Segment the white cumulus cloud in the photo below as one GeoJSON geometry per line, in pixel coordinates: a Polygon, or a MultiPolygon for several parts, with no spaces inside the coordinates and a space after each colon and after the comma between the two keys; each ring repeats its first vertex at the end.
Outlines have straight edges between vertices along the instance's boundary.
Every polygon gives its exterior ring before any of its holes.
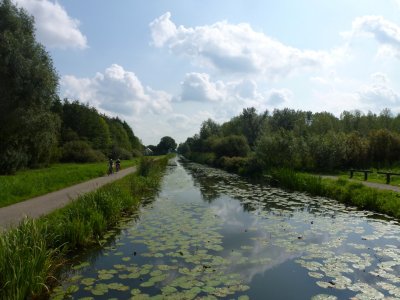
{"type": "Polygon", "coordinates": [[[65,9],[57,2],[53,2],[49,0],[14,0],[14,2],[24,9],[35,18],[35,24],[37,37],[40,42],[47,46],[57,48],[75,48],[82,49],[87,48],[87,39],[79,29],[79,21],[69,16],[65,9]]]}
{"type": "Polygon", "coordinates": [[[322,51],[303,50],[285,45],[261,32],[256,32],[248,23],[232,24],[225,21],[203,26],[193,27],[176,26],[171,19],[171,14],[167,12],[150,23],[153,44],[158,47],[167,47],[174,53],[188,56],[194,58],[204,65],[213,67],[223,72],[230,73],[250,73],[263,74],[271,78],[283,77],[295,72],[319,68],[334,63],[334,54],[322,51]]]}
{"type": "Polygon", "coordinates": [[[220,81],[212,82],[209,75],[205,73],[196,73],[194,72],[186,74],[184,81],[181,84],[182,91],[181,95],[181,99],[187,101],[222,101],[226,98],[226,94],[225,87],[224,83],[220,81]]]}
{"type": "Polygon", "coordinates": [[[157,114],[163,114],[171,111],[171,96],[167,93],[163,91],[158,91],[148,87],[144,87],[140,81],[134,73],[127,71],[121,66],[113,64],[102,73],[98,73],[92,78],[79,78],[69,75],[62,78],[61,82],[63,90],[63,96],[79,100],[83,102],[87,102],[96,107],[109,112],[126,115],[149,112],[157,114]]]}
{"type": "Polygon", "coordinates": [[[364,16],[356,18],[353,22],[351,31],[342,33],[344,36],[351,40],[357,37],[363,37],[372,38],[376,40],[380,45],[380,52],[386,54],[391,54],[396,56],[400,59],[400,26],[395,23],[388,20],[381,16],[364,16]]]}
{"type": "Polygon", "coordinates": [[[397,108],[400,104],[400,94],[391,87],[389,78],[386,74],[379,72],[371,75],[372,82],[371,84],[362,86],[357,93],[361,102],[375,106],[377,108],[381,108],[388,107],[397,108]]]}
{"type": "Polygon", "coordinates": [[[216,115],[223,119],[229,118],[240,112],[244,107],[254,107],[260,111],[284,105],[291,101],[293,97],[293,93],[288,89],[271,89],[266,91],[260,90],[256,82],[250,79],[243,79],[225,82],[220,80],[213,81],[207,73],[196,73],[187,73],[184,80],[181,84],[181,94],[177,98],[181,101],[188,102],[192,101],[195,102],[212,104],[216,115]]]}
{"type": "Polygon", "coordinates": [[[293,97],[293,92],[288,89],[271,89],[267,94],[267,100],[268,104],[272,106],[278,106],[289,102],[293,97]]]}

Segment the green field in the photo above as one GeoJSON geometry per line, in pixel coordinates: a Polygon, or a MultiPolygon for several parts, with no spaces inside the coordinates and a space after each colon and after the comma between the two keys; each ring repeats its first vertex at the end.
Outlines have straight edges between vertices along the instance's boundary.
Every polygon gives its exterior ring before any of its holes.
{"type": "MultiPolygon", "coordinates": [[[[72,163],[56,164],[50,167],[41,169],[27,170],[18,172],[14,175],[0,176],[0,207],[4,207],[28,199],[54,191],[98,177],[106,175],[107,169],[107,162],[91,163],[82,164],[72,163]]],[[[121,169],[129,167],[137,164],[139,160],[136,159],[127,161],[121,161],[121,169]]]]}

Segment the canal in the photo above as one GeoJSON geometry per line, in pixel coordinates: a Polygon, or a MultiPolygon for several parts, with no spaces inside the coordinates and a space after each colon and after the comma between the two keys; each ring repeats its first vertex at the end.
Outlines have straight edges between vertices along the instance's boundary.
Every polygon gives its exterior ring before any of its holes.
{"type": "Polygon", "coordinates": [[[55,289],[51,299],[269,299],[400,299],[400,225],[395,219],[345,206],[333,200],[319,197],[311,197],[303,193],[289,192],[265,185],[250,182],[238,176],[223,171],[177,159],[168,167],[159,192],[153,199],[145,199],[141,208],[135,215],[122,220],[118,228],[111,230],[100,242],[103,246],[84,253],[66,273],[61,286],[55,289]]]}

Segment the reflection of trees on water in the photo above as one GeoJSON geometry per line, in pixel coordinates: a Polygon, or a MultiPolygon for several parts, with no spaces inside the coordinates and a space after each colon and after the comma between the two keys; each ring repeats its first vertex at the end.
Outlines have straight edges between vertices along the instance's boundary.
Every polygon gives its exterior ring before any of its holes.
{"type": "Polygon", "coordinates": [[[186,161],[181,161],[181,163],[189,174],[192,176],[194,183],[195,187],[198,187],[201,193],[203,200],[209,203],[211,203],[215,200],[220,197],[221,194],[216,187],[216,184],[221,180],[214,177],[210,177],[205,173],[205,169],[200,166],[201,165],[196,165],[186,161]]]}
{"type": "MultiPolygon", "coordinates": [[[[236,175],[229,174],[219,170],[186,161],[181,161],[181,163],[189,174],[192,176],[195,186],[199,188],[203,200],[211,204],[213,202],[227,193],[220,190],[222,186],[229,190],[235,189],[239,189],[245,192],[249,192],[249,188],[247,185],[252,182],[240,177],[240,181],[230,177],[236,177],[236,175]],[[221,176],[214,174],[210,175],[210,172],[215,170],[221,172],[221,176]],[[222,174],[229,175],[226,179],[222,174]]],[[[251,203],[243,200],[249,200],[248,196],[233,195],[229,192],[229,197],[239,201],[244,212],[252,212],[260,208],[253,205],[256,203],[263,203],[259,200],[255,200],[251,203]]],[[[272,208],[281,208],[281,207],[270,202],[268,205],[263,205],[263,210],[268,211],[272,208]]]]}

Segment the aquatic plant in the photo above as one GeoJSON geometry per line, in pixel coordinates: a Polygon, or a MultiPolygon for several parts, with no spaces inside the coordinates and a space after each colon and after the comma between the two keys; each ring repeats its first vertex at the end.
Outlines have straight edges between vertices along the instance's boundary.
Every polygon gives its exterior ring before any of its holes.
{"type": "Polygon", "coordinates": [[[128,214],[135,210],[144,194],[140,193],[132,194],[132,182],[140,183],[148,196],[150,189],[145,188],[150,182],[153,189],[159,181],[162,171],[167,163],[167,158],[157,160],[152,166],[158,171],[149,171],[150,177],[145,178],[136,174],[129,175],[120,180],[104,186],[93,192],[83,195],[67,206],[38,220],[26,220],[17,227],[4,232],[0,234],[0,299],[25,299],[31,296],[46,293],[48,289],[47,285],[60,258],[59,253],[63,255],[81,248],[100,243],[107,230],[116,225],[123,215],[128,214]]]}
{"type": "Polygon", "coordinates": [[[47,283],[53,274],[59,257],[59,253],[58,248],[49,248],[44,235],[50,238],[55,236],[50,232],[47,227],[32,220],[24,219],[17,228],[14,228],[0,235],[0,299],[25,299],[29,296],[32,297],[48,291],[47,283]]]}

